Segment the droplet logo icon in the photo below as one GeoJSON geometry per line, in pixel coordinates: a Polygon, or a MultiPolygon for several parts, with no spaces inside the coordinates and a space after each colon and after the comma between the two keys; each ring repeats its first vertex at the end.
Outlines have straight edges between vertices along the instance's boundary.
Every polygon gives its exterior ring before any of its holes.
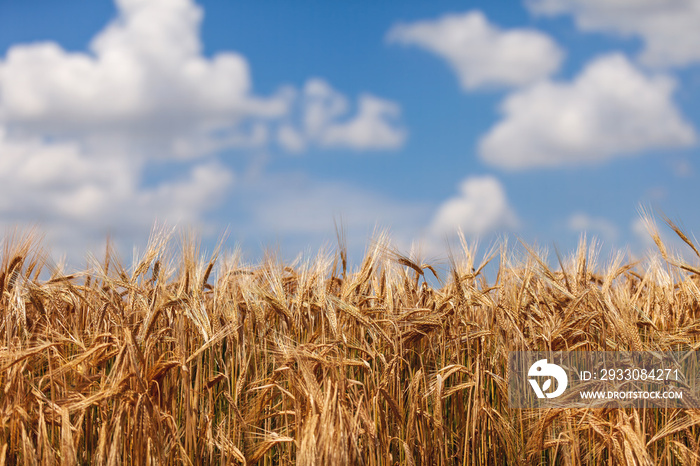
{"type": "Polygon", "coordinates": [[[559,365],[547,363],[547,359],[541,359],[532,364],[528,371],[528,377],[550,377],[545,380],[540,388],[539,379],[529,378],[528,380],[538,398],[554,398],[563,394],[567,387],[568,383],[568,379],[565,371],[559,365]],[[552,378],[557,382],[556,391],[548,392],[552,384],[552,378]]]}

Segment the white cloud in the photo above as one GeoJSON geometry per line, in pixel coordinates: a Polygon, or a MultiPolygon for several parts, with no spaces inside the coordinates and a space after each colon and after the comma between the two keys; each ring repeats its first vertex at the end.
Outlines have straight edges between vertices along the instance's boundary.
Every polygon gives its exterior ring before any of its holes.
{"type": "MultiPolygon", "coordinates": [[[[309,120],[296,149],[314,144],[322,147],[393,148],[401,144],[405,135],[395,122],[401,116],[397,105],[368,95],[362,96],[354,113],[344,96],[330,88],[302,93],[283,87],[271,97],[255,96],[247,59],[240,54],[226,51],[210,57],[203,55],[199,29],[204,11],[191,0],[116,0],[118,16],[93,38],[87,52],[70,52],[53,42],[12,45],[0,62],[0,225],[40,223],[58,249],[67,246],[78,252],[85,239],[102,237],[111,232],[125,243],[149,231],[155,220],[207,227],[206,220],[234,184],[234,172],[214,161],[212,156],[228,148],[265,148],[277,128],[290,122],[295,111],[309,120]],[[340,102],[345,109],[318,116],[317,101],[327,99],[340,102]],[[169,175],[155,184],[145,174],[168,163],[168,173],[180,172],[182,177],[169,175]]],[[[284,147],[295,146],[288,133],[284,147]]]]}
{"type": "Polygon", "coordinates": [[[265,100],[252,95],[248,65],[241,55],[225,52],[208,59],[202,56],[198,32],[202,10],[188,0],[125,0],[117,2],[119,16],[92,40],[89,53],[67,52],[54,42],[14,45],[0,62],[0,206],[3,225],[39,223],[56,249],[84,253],[88,244],[111,233],[125,243],[149,231],[155,221],[205,226],[205,219],[234,181],[233,172],[213,161],[182,164],[174,171],[184,172],[182,177],[167,178],[153,185],[144,179],[145,168],[155,160],[208,154],[227,147],[255,143],[265,137],[259,124],[285,115],[289,99],[283,94],[265,100]]]}
{"type": "Polygon", "coordinates": [[[594,59],[571,84],[546,81],[516,92],[506,98],[501,107],[504,118],[480,140],[480,156],[487,163],[509,169],[522,169],[536,167],[568,166],[598,163],[615,157],[636,155],[646,150],[687,146],[696,142],[696,134],[691,125],[683,119],[671,98],[675,84],[670,77],[663,75],[648,76],[637,69],[623,55],[613,54],[594,59]]]}
{"type": "Polygon", "coordinates": [[[125,158],[102,158],[89,155],[82,151],[79,145],[71,142],[45,144],[37,139],[18,142],[6,138],[0,130],[0,193],[0,207],[4,225],[40,223],[60,249],[80,245],[81,240],[117,232],[134,240],[133,234],[147,232],[156,220],[171,223],[202,223],[204,214],[217,205],[234,180],[233,172],[215,163],[207,162],[192,167],[184,179],[166,180],[154,186],[143,186],[141,176],[142,166],[125,158]]]}
{"type": "Polygon", "coordinates": [[[248,120],[276,118],[286,113],[289,100],[283,94],[265,100],[252,95],[250,73],[245,58],[233,52],[220,53],[209,59],[202,55],[198,31],[203,11],[188,0],[124,0],[117,2],[119,16],[95,37],[90,45],[90,53],[68,52],[53,42],[16,45],[10,48],[5,59],[0,62],[0,119],[14,135],[35,134],[81,137],[96,145],[108,140],[121,143],[131,153],[159,154],[171,157],[207,153],[209,148],[219,149],[239,144],[247,139],[248,128],[238,126],[248,120]],[[190,152],[183,151],[184,141],[191,140],[190,152]]]}
{"type": "Polygon", "coordinates": [[[324,148],[349,148],[357,150],[392,149],[400,147],[406,138],[406,131],[399,126],[400,108],[397,104],[368,94],[360,95],[356,116],[348,118],[349,106],[346,98],[321,79],[311,79],[306,83],[299,102],[300,124],[287,123],[281,127],[278,134],[278,142],[289,151],[297,152],[305,149],[312,143],[324,148]]]}
{"type": "Polygon", "coordinates": [[[470,177],[461,182],[458,195],[449,199],[441,204],[428,229],[428,233],[434,238],[441,238],[455,234],[459,228],[467,235],[481,235],[501,229],[515,228],[518,222],[516,215],[510,206],[503,186],[497,179],[491,176],[483,176],[481,177],[470,177]]]}
{"type": "MultiPolygon", "coordinates": [[[[270,130],[287,118],[294,104],[307,115],[315,113],[319,100],[338,100],[344,109],[319,122],[318,134],[306,140],[326,147],[395,148],[403,142],[404,132],[393,125],[401,113],[396,104],[368,95],[359,98],[357,115],[350,115],[346,98],[321,80],[310,80],[300,98],[292,88],[283,88],[269,99],[254,95],[248,62],[241,54],[225,51],[208,58],[203,55],[199,32],[203,10],[190,0],[117,0],[118,17],[107,25],[90,43],[89,52],[67,52],[54,42],[13,45],[0,63],[0,122],[12,136],[36,135],[80,138],[90,148],[119,147],[122,152],[152,158],[190,158],[214,153],[230,147],[259,147],[267,141],[270,130]]],[[[285,137],[286,146],[300,148],[285,137]]]]}
{"type": "Polygon", "coordinates": [[[642,38],[645,45],[640,57],[643,63],[654,66],[675,66],[692,64],[700,60],[700,3],[695,0],[528,0],[526,3],[532,12],[542,15],[551,15],[570,14],[574,16],[578,28],[585,31],[593,31],[613,33],[622,36],[633,36],[642,38]]]}
{"type": "Polygon", "coordinates": [[[615,224],[605,218],[593,217],[585,213],[579,212],[571,215],[568,220],[567,225],[570,231],[579,232],[585,232],[598,233],[605,239],[609,241],[613,241],[618,238],[619,232],[615,224]]]}
{"type": "Polygon", "coordinates": [[[522,86],[536,81],[550,75],[558,69],[564,54],[551,38],[544,33],[531,29],[520,29],[502,30],[489,22],[481,11],[472,11],[461,14],[452,14],[433,21],[422,21],[394,26],[387,35],[389,42],[418,46],[438,55],[447,61],[458,75],[462,87],[468,91],[487,86],[522,86]]]}

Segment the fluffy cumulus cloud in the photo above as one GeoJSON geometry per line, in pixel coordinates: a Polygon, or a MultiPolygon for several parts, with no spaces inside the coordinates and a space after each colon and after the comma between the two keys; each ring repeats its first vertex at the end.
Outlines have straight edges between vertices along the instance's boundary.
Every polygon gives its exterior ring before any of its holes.
{"type": "Polygon", "coordinates": [[[214,159],[216,154],[227,148],[265,148],[279,127],[288,126],[297,144],[288,137],[284,146],[297,150],[315,144],[324,147],[383,148],[398,147],[405,135],[397,126],[400,111],[397,105],[369,95],[361,97],[353,114],[346,98],[321,81],[310,81],[302,93],[286,87],[270,97],[255,96],[248,63],[242,55],[226,51],[207,58],[202,53],[199,29],[204,11],[191,0],[116,0],[118,16],[95,36],[86,52],[70,52],[53,42],[13,45],[0,60],[0,199],[0,210],[5,224],[42,222],[50,232],[67,232],[57,243],[82,235],[103,235],[110,231],[146,232],[155,220],[178,221],[202,225],[208,211],[216,207],[234,185],[235,174],[214,159]],[[148,169],[178,160],[176,166],[168,171],[182,173],[154,184],[144,175],[148,169]],[[293,130],[289,122],[295,114],[305,115],[302,130],[293,130]],[[323,105],[335,107],[324,114],[323,105]]]}
{"type": "Polygon", "coordinates": [[[252,95],[249,69],[245,57],[227,51],[208,59],[202,56],[198,29],[203,14],[200,8],[188,0],[118,0],[119,16],[92,40],[89,53],[64,51],[58,44],[50,42],[12,46],[0,64],[0,121],[6,125],[11,135],[39,134],[64,137],[82,137],[94,145],[106,140],[123,143],[128,153],[184,157],[206,153],[209,149],[241,144],[256,134],[250,121],[270,119],[285,114],[288,103],[283,95],[262,99],[252,95]]]}
{"type": "Polygon", "coordinates": [[[696,140],[695,130],[682,117],[672,100],[675,81],[664,75],[646,75],[618,53],[601,57],[591,62],[573,82],[561,82],[545,81],[511,94],[500,107],[504,117],[480,140],[479,151],[482,159],[492,165],[514,170],[536,167],[572,166],[600,162],[614,157],[635,155],[648,150],[692,145],[696,140]]]}
{"type": "Polygon", "coordinates": [[[2,227],[8,227],[39,222],[49,226],[47,232],[50,240],[65,251],[77,252],[88,243],[98,242],[109,232],[125,235],[132,241],[134,230],[142,233],[150,228],[155,220],[174,224],[180,222],[200,222],[203,206],[216,205],[235,180],[233,173],[215,162],[205,162],[194,165],[180,178],[165,181],[153,187],[141,186],[141,165],[122,157],[98,157],[86,153],[75,141],[47,144],[39,139],[16,141],[7,138],[5,133],[0,131],[0,172],[2,227]]]}
{"type": "Polygon", "coordinates": [[[347,148],[359,150],[378,149],[392,149],[400,147],[406,138],[406,132],[399,126],[400,109],[397,104],[368,94],[363,95],[359,98],[356,115],[349,117],[350,107],[347,98],[333,88],[322,79],[311,79],[306,84],[301,94],[295,114],[299,122],[283,124],[279,129],[278,141],[287,150],[297,152],[306,149],[311,143],[326,148],[347,148]]]}
{"type": "Polygon", "coordinates": [[[569,14],[574,16],[577,25],[581,30],[613,33],[622,36],[632,36],[641,38],[644,42],[644,48],[639,56],[643,63],[654,66],[677,66],[697,63],[700,59],[700,3],[695,0],[528,0],[527,5],[534,13],[542,15],[552,15],[569,14]]]}
{"type": "Polygon", "coordinates": [[[613,241],[618,237],[619,231],[616,225],[607,219],[599,217],[594,217],[582,212],[578,212],[571,215],[567,222],[567,226],[570,231],[577,232],[585,232],[600,235],[604,240],[613,241]]]}
{"type": "Polygon", "coordinates": [[[520,86],[531,83],[549,75],[558,69],[563,57],[563,53],[550,37],[534,29],[519,29],[503,30],[490,23],[481,11],[473,11],[461,14],[451,14],[434,21],[421,21],[408,24],[399,24],[392,28],[387,37],[390,42],[418,46],[435,54],[446,60],[457,74],[463,89],[470,90],[485,87],[520,86]]]}
{"type": "Polygon", "coordinates": [[[505,190],[500,182],[492,176],[483,176],[481,177],[471,177],[461,181],[458,194],[440,205],[429,226],[428,233],[432,238],[438,239],[453,235],[460,229],[467,235],[481,235],[503,229],[513,228],[517,226],[518,220],[508,201],[505,190]]]}

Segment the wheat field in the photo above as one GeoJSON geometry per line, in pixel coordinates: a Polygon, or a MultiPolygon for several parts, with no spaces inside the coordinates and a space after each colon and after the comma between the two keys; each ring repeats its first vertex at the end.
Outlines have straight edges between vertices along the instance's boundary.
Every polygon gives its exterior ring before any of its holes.
{"type": "MultiPolygon", "coordinates": [[[[254,265],[242,262],[240,252],[202,256],[194,240],[175,241],[163,234],[154,234],[146,251],[128,268],[109,250],[82,273],[65,274],[59,267],[49,271],[33,234],[6,236],[0,268],[2,319],[0,323],[0,464],[41,464],[452,465],[539,464],[699,465],[700,409],[517,410],[508,408],[507,352],[518,350],[664,350],[683,351],[700,349],[700,268],[675,257],[652,229],[657,253],[634,263],[622,255],[598,264],[598,247],[582,239],[578,248],[552,268],[544,254],[526,246],[518,257],[505,243],[478,259],[475,246],[463,241],[461,250],[452,252],[446,273],[392,248],[384,235],[373,240],[361,264],[349,265],[341,237],[337,249],[286,265],[271,255],[254,265]]],[[[672,224],[680,238],[699,257],[695,244],[672,224]]]]}

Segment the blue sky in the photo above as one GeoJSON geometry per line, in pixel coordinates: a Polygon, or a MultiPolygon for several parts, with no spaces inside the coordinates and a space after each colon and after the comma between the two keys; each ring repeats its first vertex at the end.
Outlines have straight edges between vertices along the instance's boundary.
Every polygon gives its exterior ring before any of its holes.
{"type": "Polygon", "coordinates": [[[395,2],[119,0],[0,1],[0,221],[2,227],[39,225],[50,247],[74,259],[101,247],[107,234],[125,254],[144,243],[155,222],[197,229],[209,250],[226,229],[231,247],[238,242],[252,259],[265,247],[279,247],[285,258],[335,242],[334,221],[342,221],[351,251],[359,256],[377,227],[388,228],[401,251],[418,246],[425,257],[438,259],[445,256],[445,243],[458,229],[487,243],[503,234],[568,251],[584,231],[603,240],[604,248],[619,247],[639,254],[650,245],[639,219],[639,206],[656,209],[679,221],[691,235],[700,229],[696,206],[700,112],[700,7],[693,1],[560,0],[395,2]]]}

